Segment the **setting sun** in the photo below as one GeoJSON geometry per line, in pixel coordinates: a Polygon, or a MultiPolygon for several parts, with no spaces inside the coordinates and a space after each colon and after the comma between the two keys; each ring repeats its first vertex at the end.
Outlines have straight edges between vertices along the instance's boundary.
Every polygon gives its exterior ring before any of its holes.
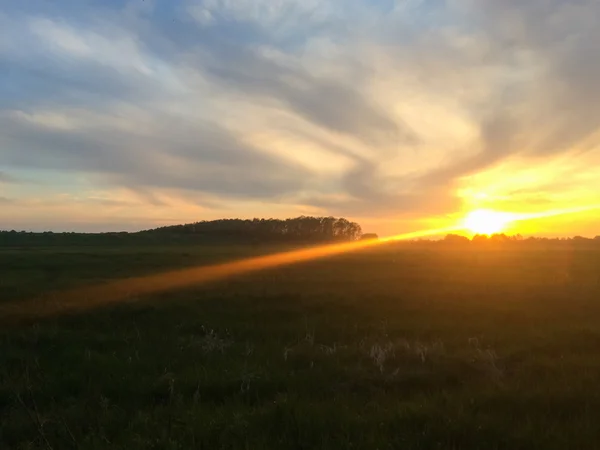
{"type": "Polygon", "coordinates": [[[484,234],[488,235],[501,232],[512,220],[510,215],[506,213],[496,212],[496,211],[480,209],[472,212],[467,215],[464,221],[464,227],[472,232],[476,234],[484,234]]]}

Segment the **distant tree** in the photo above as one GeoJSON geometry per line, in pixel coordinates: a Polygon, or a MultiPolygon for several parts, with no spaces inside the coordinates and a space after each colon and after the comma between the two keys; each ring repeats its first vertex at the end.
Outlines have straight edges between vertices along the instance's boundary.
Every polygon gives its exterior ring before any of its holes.
{"type": "Polygon", "coordinates": [[[444,243],[453,244],[465,244],[469,243],[469,239],[466,237],[461,235],[453,234],[447,234],[443,240],[444,243]]]}
{"type": "Polygon", "coordinates": [[[572,239],[573,242],[582,243],[587,242],[592,240],[581,236],[574,236],[572,239]]]}
{"type": "Polygon", "coordinates": [[[496,233],[498,234],[494,234],[488,239],[492,242],[499,243],[504,243],[510,241],[510,238],[503,233],[496,233]]]}
{"type": "Polygon", "coordinates": [[[343,218],[325,217],[316,217],[300,216],[300,217],[283,220],[275,219],[228,219],[197,222],[192,224],[169,226],[146,231],[143,233],[176,235],[181,234],[203,236],[219,240],[246,240],[251,242],[272,241],[318,241],[351,240],[359,239],[362,234],[360,225],[343,218]]]}
{"type": "Polygon", "coordinates": [[[473,236],[472,241],[472,242],[477,243],[484,243],[489,241],[489,237],[487,235],[483,234],[477,234],[473,236]]]}
{"type": "Polygon", "coordinates": [[[375,233],[366,233],[362,234],[360,239],[363,240],[378,240],[379,238],[377,234],[375,233]]]}

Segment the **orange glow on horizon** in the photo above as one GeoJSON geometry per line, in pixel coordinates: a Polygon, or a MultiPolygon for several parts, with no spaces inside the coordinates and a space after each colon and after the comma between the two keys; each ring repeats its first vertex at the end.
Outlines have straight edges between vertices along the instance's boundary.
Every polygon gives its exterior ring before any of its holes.
{"type": "Polygon", "coordinates": [[[249,258],[225,263],[174,270],[156,274],[117,280],[98,285],[74,289],[24,301],[0,304],[0,316],[33,318],[66,312],[74,312],[135,299],[140,296],[164,292],[219,280],[229,277],[312,260],[377,246],[389,242],[443,235],[449,233],[465,230],[476,232],[494,233],[500,231],[510,222],[526,221],[599,209],[600,205],[593,206],[524,214],[500,212],[488,210],[476,210],[466,216],[461,223],[454,226],[407,233],[377,239],[339,243],[249,258]]]}
{"type": "Polygon", "coordinates": [[[481,234],[490,235],[504,232],[510,227],[512,231],[519,231],[519,224],[525,222],[534,222],[538,220],[592,211],[600,209],[600,205],[589,205],[587,206],[556,209],[533,213],[524,213],[497,211],[490,209],[477,209],[467,214],[461,222],[460,230],[475,234],[481,234]]]}

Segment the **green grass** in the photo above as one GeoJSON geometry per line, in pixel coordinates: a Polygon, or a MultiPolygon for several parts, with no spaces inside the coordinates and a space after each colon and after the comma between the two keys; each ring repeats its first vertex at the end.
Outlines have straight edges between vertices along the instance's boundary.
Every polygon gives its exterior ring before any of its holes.
{"type": "MultiPolygon", "coordinates": [[[[531,449],[600,448],[597,412],[600,408],[600,249],[548,248],[535,250],[524,245],[504,249],[420,247],[384,247],[238,277],[103,308],[33,320],[0,317],[0,449],[42,448],[191,449],[531,449]]],[[[220,262],[274,250],[261,248],[172,246],[111,249],[88,248],[0,249],[0,297],[3,304],[17,303],[47,292],[180,267],[220,262]]]]}

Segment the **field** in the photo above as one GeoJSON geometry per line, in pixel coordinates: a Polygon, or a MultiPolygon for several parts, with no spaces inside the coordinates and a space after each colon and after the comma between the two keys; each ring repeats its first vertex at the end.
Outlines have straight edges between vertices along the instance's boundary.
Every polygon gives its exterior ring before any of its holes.
{"type": "Polygon", "coordinates": [[[421,449],[600,449],[600,246],[534,246],[522,244],[500,247],[472,246],[389,245],[234,277],[148,296],[131,295],[123,301],[40,316],[32,299],[49,293],[59,303],[61,291],[115,279],[231,260],[277,250],[258,246],[166,246],[0,248],[0,448],[5,449],[421,449]]]}

